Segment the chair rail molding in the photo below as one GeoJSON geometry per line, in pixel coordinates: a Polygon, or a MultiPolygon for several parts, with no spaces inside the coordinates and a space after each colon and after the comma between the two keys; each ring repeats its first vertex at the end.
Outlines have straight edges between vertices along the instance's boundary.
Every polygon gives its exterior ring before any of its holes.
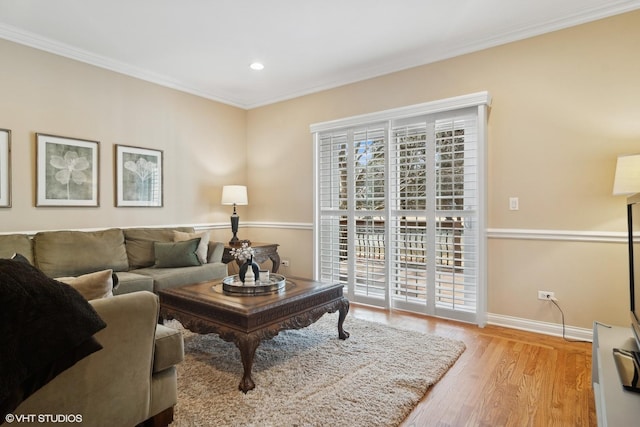
{"type": "MultiPolygon", "coordinates": [[[[239,224],[239,228],[262,228],[281,229],[304,230],[313,231],[313,223],[284,222],[252,221],[245,221],[239,224]]],[[[196,231],[216,229],[226,229],[230,227],[229,222],[224,222],[222,223],[214,223],[196,224],[192,225],[196,231]]]]}
{"type": "Polygon", "coordinates": [[[562,230],[521,229],[512,229],[488,228],[486,234],[489,239],[504,239],[527,240],[567,241],[591,242],[610,243],[627,243],[627,232],[604,231],[562,230]]]}
{"type": "MultiPolygon", "coordinates": [[[[487,238],[494,239],[535,240],[564,241],[573,241],[611,243],[627,243],[627,232],[601,231],[557,230],[523,229],[513,229],[487,228],[486,233],[487,238]]],[[[313,230],[313,223],[297,222],[253,221],[240,223],[239,228],[265,228],[282,229],[313,230]]],[[[152,228],[165,227],[191,226],[197,231],[215,229],[225,229],[230,227],[229,222],[190,224],[169,224],[146,226],[142,225],[130,226],[119,226],[119,228],[126,228],[147,227],[152,228]]],[[[58,229],[38,230],[23,231],[17,230],[0,232],[0,235],[15,234],[22,234],[33,235],[40,231],[53,231],[58,229]]],[[[92,228],[78,228],[72,230],[81,231],[92,231],[105,230],[109,226],[92,228]]]]}

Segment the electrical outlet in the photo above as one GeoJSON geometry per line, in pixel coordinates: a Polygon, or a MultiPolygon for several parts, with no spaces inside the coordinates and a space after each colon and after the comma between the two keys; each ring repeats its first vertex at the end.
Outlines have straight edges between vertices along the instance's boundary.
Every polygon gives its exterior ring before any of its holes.
{"type": "Polygon", "coordinates": [[[281,265],[285,267],[289,267],[290,265],[290,261],[285,259],[281,260],[281,265]]]}
{"type": "Polygon", "coordinates": [[[510,210],[515,211],[519,210],[519,198],[517,197],[510,197],[509,200],[509,208],[510,210]]]}
{"type": "Polygon", "coordinates": [[[554,292],[548,291],[543,291],[539,290],[538,293],[538,299],[541,300],[555,300],[555,296],[554,292]]]}

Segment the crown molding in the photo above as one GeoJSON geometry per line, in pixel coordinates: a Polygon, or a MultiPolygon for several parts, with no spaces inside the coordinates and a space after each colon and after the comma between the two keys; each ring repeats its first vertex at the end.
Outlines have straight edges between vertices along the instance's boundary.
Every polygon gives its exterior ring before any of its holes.
{"type": "Polygon", "coordinates": [[[122,62],[81,49],[6,24],[0,23],[0,38],[60,56],[64,57],[135,78],[175,90],[236,107],[246,109],[246,105],[238,102],[228,95],[224,96],[210,93],[184,83],[179,80],[122,62]]]}
{"type": "Polygon", "coordinates": [[[326,81],[305,89],[274,98],[247,105],[247,109],[255,108],[319,92],[408,69],[452,58],[490,48],[556,31],[617,15],[633,11],[640,8],[640,0],[623,0],[613,2],[605,6],[589,8],[569,16],[550,20],[544,23],[514,29],[483,38],[476,38],[457,45],[444,46],[440,49],[422,50],[375,66],[345,74],[340,80],[326,81]]]}
{"type": "Polygon", "coordinates": [[[451,46],[446,50],[450,53],[448,58],[454,57],[473,52],[541,35],[584,24],[602,19],[636,10],[640,8],[640,1],[636,0],[618,0],[610,3],[604,6],[598,6],[585,9],[572,15],[551,19],[546,22],[522,27],[474,41],[464,43],[459,46],[451,46]]]}
{"type": "Polygon", "coordinates": [[[290,92],[254,100],[242,100],[229,93],[214,93],[186,84],[182,81],[84,50],[5,24],[0,24],[0,38],[99,67],[115,72],[207,99],[247,110],[365,80],[450,58],[547,33],[632,11],[640,8],[640,0],[618,0],[603,6],[588,8],[575,14],[538,24],[512,29],[480,39],[475,38],[456,45],[451,45],[437,49],[423,49],[401,57],[397,57],[382,64],[343,74],[340,78],[317,83],[290,92]]]}

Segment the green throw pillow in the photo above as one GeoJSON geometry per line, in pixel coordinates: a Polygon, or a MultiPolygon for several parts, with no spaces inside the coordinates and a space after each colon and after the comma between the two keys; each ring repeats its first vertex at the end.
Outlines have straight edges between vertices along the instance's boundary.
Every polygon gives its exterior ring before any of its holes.
{"type": "Polygon", "coordinates": [[[197,266],[202,265],[197,255],[197,250],[201,239],[199,238],[189,240],[180,242],[154,242],[155,262],[155,267],[166,268],[178,267],[197,266]]]}

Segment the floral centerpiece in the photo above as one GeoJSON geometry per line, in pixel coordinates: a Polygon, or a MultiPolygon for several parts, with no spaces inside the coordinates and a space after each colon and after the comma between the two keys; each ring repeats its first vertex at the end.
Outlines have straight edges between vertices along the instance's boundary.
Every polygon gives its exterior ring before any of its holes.
{"type": "Polygon", "coordinates": [[[254,249],[250,247],[248,243],[243,242],[240,248],[231,248],[231,254],[239,263],[241,263],[238,275],[243,284],[254,285],[259,279],[259,265],[252,261],[255,254],[254,249]],[[246,282],[247,271],[251,271],[251,277],[246,282]]]}
{"type": "Polygon", "coordinates": [[[241,247],[231,249],[231,255],[237,260],[241,262],[245,262],[248,260],[252,259],[255,254],[254,249],[250,247],[248,243],[243,242],[241,247]]]}

